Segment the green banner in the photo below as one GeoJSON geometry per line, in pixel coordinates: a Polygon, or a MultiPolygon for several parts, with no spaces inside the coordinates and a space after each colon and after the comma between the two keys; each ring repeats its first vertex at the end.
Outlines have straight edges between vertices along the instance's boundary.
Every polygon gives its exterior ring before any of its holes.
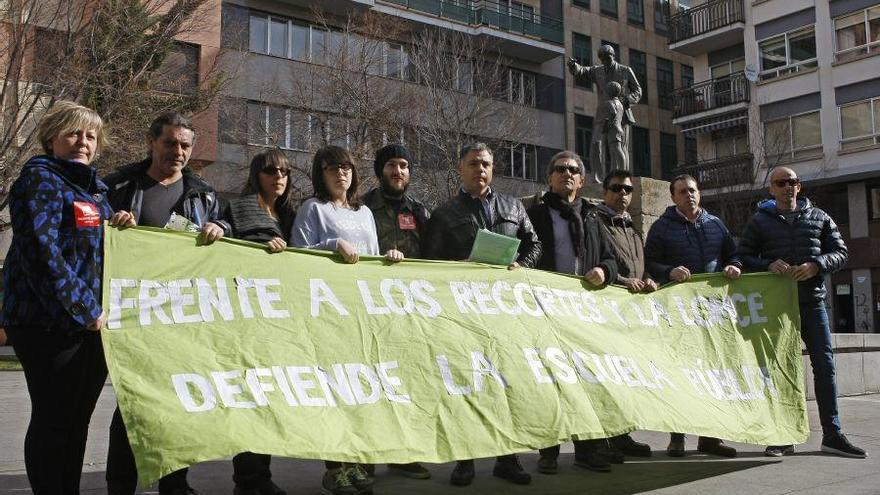
{"type": "Polygon", "coordinates": [[[143,483],[182,467],[247,451],[300,458],[382,463],[439,462],[532,450],[572,438],[603,438],[638,429],[692,433],[757,444],[791,444],[806,441],[809,431],[805,403],[796,285],[789,279],[769,274],[746,275],[733,283],[718,275],[701,275],[647,295],[632,295],[616,286],[593,291],[579,278],[545,272],[466,263],[413,260],[394,265],[370,256],[351,266],[330,253],[296,250],[270,255],[261,245],[227,239],[205,247],[191,234],[142,228],[106,231],[103,301],[110,317],[103,337],[108,366],[143,483]]]}

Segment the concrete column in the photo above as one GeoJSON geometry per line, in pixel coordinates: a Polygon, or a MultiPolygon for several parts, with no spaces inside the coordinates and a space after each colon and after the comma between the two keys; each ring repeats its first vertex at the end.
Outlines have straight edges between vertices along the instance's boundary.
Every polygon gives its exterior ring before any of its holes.
{"type": "Polygon", "coordinates": [[[870,269],[852,269],[853,287],[853,304],[854,312],[855,332],[860,333],[872,333],[876,331],[874,328],[873,307],[874,301],[873,297],[871,273],[870,269]]]}
{"type": "Polygon", "coordinates": [[[868,200],[865,183],[861,181],[847,184],[848,194],[849,230],[850,238],[861,238],[869,236],[868,221],[868,200]]]}

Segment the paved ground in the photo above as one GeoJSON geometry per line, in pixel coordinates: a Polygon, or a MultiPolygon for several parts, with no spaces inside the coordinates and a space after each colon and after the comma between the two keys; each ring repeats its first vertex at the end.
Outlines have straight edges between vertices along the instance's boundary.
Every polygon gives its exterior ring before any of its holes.
{"type": "MultiPolygon", "coordinates": [[[[741,454],[737,459],[729,460],[699,455],[692,451],[686,458],[673,460],[660,451],[648,460],[627,462],[610,473],[589,472],[572,466],[571,444],[564,446],[561,461],[562,470],[558,475],[549,476],[533,473],[537,456],[533,454],[523,455],[523,463],[534,477],[531,487],[517,487],[491,477],[492,461],[484,460],[477,463],[477,478],[470,488],[455,488],[447,484],[452,465],[432,465],[433,479],[425,481],[409,480],[391,475],[383,468],[378,468],[376,493],[384,495],[457,493],[462,495],[475,494],[625,494],[645,493],[660,494],[732,494],[767,495],[792,493],[825,495],[880,494],[880,395],[841,398],[843,421],[851,440],[875,454],[864,461],[822,455],[818,451],[820,436],[815,430],[808,443],[798,447],[798,454],[781,460],[763,457],[763,446],[737,445],[741,454]]],[[[20,372],[9,371],[0,373],[0,495],[30,494],[23,464],[22,443],[29,413],[29,404],[23,376],[20,372]]],[[[105,492],[103,482],[108,427],[114,404],[112,388],[108,385],[102,396],[92,422],[82,486],[84,493],[96,494],[105,492]]],[[[318,493],[323,468],[319,462],[275,458],[272,465],[276,481],[292,495],[318,493]]],[[[190,471],[190,483],[204,495],[232,494],[231,464],[228,460],[199,464],[190,471]]],[[[658,448],[665,447],[668,436],[659,433],[639,432],[633,436],[658,448]]],[[[818,426],[815,403],[810,402],[811,424],[818,426]]],[[[696,438],[689,437],[688,448],[695,448],[696,438]]],[[[142,493],[156,493],[155,488],[146,488],[142,493]]]]}

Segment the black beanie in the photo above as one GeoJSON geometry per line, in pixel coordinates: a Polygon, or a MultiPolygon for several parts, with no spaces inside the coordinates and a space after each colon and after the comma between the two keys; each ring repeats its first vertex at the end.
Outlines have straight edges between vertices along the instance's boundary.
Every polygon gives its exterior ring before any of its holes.
{"type": "Polygon", "coordinates": [[[400,158],[404,159],[408,162],[411,172],[413,161],[409,152],[406,147],[401,144],[395,143],[385,146],[377,151],[374,163],[374,171],[377,177],[381,178],[385,164],[389,159],[400,158]]]}

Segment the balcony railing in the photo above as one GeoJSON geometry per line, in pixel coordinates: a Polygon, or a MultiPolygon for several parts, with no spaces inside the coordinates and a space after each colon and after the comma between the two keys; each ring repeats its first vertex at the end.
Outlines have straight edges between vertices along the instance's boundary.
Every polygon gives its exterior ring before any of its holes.
{"type": "Polygon", "coordinates": [[[484,25],[511,33],[524,35],[556,44],[562,45],[564,41],[563,23],[561,20],[536,14],[531,7],[520,5],[511,5],[491,0],[381,0],[411,10],[434,15],[444,19],[476,26],[484,25]]]}
{"type": "Polygon", "coordinates": [[[707,161],[703,161],[693,164],[685,164],[674,170],[674,174],[688,174],[696,178],[701,189],[712,189],[741,184],[750,184],[754,181],[753,170],[753,155],[748,153],[707,161]]]}
{"type": "Polygon", "coordinates": [[[680,12],[672,16],[669,21],[669,43],[673,44],[686,39],[706,33],[737,22],[744,22],[743,0],[710,0],[708,2],[680,12]]]}
{"type": "Polygon", "coordinates": [[[737,72],[724,77],[698,83],[688,87],[676,89],[672,94],[673,100],[673,118],[678,118],[739,103],[750,101],[750,83],[746,78],[744,72],[737,72]]]}

